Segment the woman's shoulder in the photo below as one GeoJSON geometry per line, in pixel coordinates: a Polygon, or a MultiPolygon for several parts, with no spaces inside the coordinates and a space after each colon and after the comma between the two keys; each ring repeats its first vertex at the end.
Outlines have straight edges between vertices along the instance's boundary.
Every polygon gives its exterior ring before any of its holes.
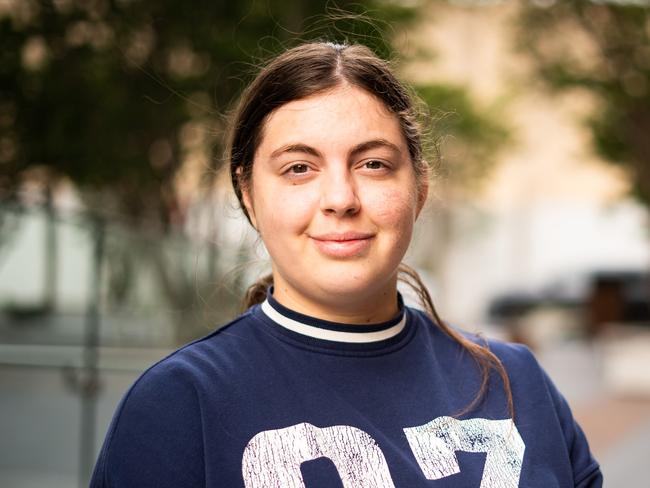
{"type": "Polygon", "coordinates": [[[486,348],[497,357],[505,369],[514,388],[518,385],[528,385],[528,389],[532,386],[540,389],[540,393],[549,394],[548,388],[553,385],[549,377],[533,352],[527,345],[492,337],[487,337],[479,333],[472,333],[462,332],[463,336],[469,340],[486,348]]]}
{"type": "Polygon", "coordinates": [[[570,408],[566,400],[544,368],[540,363],[532,350],[526,345],[494,338],[487,338],[477,333],[463,333],[464,337],[473,342],[485,347],[496,356],[503,366],[508,376],[515,406],[521,415],[528,410],[539,414],[540,409],[547,407],[553,411],[553,416],[559,420],[565,430],[571,430],[574,422],[570,408]]]}
{"type": "Polygon", "coordinates": [[[525,344],[514,342],[492,337],[488,337],[479,333],[463,333],[467,338],[473,342],[482,345],[488,349],[507,367],[522,368],[526,371],[542,369],[532,350],[525,344]]]}
{"type": "Polygon", "coordinates": [[[242,352],[238,347],[246,341],[251,318],[249,311],[220,328],[175,350],[146,369],[135,381],[122,398],[111,423],[96,467],[93,486],[109,486],[105,482],[109,474],[117,485],[121,476],[133,480],[139,467],[132,459],[138,459],[144,456],[152,456],[151,463],[155,462],[156,452],[162,452],[166,455],[188,456],[186,466],[192,467],[182,477],[193,481],[186,484],[178,482],[178,486],[196,486],[202,470],[201,457],[193,454],[201,449],[201,404],[207,396],[218,405],[227,394],[229,367],[235,362],[232,355],[242,352]]]}
{"type": "Polygon", "coordinates": [[[503,364],[506,368],[523,369],[527,371],[540,369],[540,365],[529,347],[523,344],[508,341],[489,336],[479,332],[470,332],[452,323],[445,322],[445,326],[452,332],[448,333],[441,327],[435,325],[427,313],[419,309],[409,308],[410,313],[417,317],[422,327],[430,332],[439,348],[454,351],[460,351],[464,349],[461,343],[454,339],[451,334],[455,334],[470,342],[489,349],[503,364]]]}
{"type": "MultiPolygon", "coordinates": [[[[468,332],[450,323],[444,323],[450,332],[445,331],[443,327],[436,326],[424,311],[414,310],[413,312],[419,319],[419,325],[423,331],[428,331],[421,337],[427,337],[430,343],[433,354],[440,359],[439,363],[442,368],[447,368],[452,375],[462,370],[465,377],[480,382],[480,371],[475,368],[475,360],[467,347],[468,343],[479,345],[490,351],[498,360],[507,374],[515,399],[522,398],[526,399],[533,398],[548,405],[557,405],[562,403],[560,394],[531,349],[525,345],[496,338],[473,332],[468,332]],[[458,340],[460,338],[464,339],[465,344],[458,340]],[[458,365],[460,360],[464,366],[458,365]]],[[[499,376],[494,369],[495,379],[499,376]]]]}
{"type": "Polygon", "coordinates": [[[123,396],[115,416],[115,421],[120,422],[123,417],[142,411],[143,415],[154,410],[163,409],[167,411],[181,409],[197,403],[199,395],[209,389],[215,398],[222,396],[230,381],[237,381],[236,374],[241,368],[242,360],[237,358],[245,353],[246,344],[250,344],[252,314],[249,310],[223,326],[174,350],[145,369],[135,380],[123,396]]]}
{"type": "Polygon", "coordinates": [[[228,365],[233,363],[233,355],[242,353],[242,349],[246,344],[250,344],[250,337],[252,330],[251,323],[253,319],[252,309],[245,312],[228,323],[217,328],[209,333],[190,342],[176,349],[147,368],[135,382],[132,388],[140,387],[142,383],[146,384],[150,383],[155,384],[161,381],[167,382],[177,380],[184,382],[193,379],[195,380],[203,375],[213,375],[216,369],[222,368],[227,369],[228,365]]]}

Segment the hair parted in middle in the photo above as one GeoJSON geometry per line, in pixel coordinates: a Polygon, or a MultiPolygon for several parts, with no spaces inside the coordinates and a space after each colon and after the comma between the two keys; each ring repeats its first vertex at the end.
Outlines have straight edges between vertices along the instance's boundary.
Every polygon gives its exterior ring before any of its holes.
{"type": "MultiPolygon", "coordinates": [[[[367,46],[339,44],[328,42],[310,42],[287,50],[271,60],[259,73],[243,93],[232,120],[228,149],[231,181],[242,210],[250,223],[251,219],[243,202],[243,190],[250,193],[255,153],[262,139],[265,121],[273,111],[288,103],[322,93],[348,83],[374,96],[396,117],[405,140],[418,185],[425,185],[429,176],[429,167],[424,155],[418,111],[408,90],[395,76],[388,62],[378,57],[367,46]]],[[[435,325],[460,345],[474,358],[481,373],[481,385],[475,398],[458,416],[473,409],[485,397],[492,370],[497,372],[506,393],[508,410],[514,419],[514,409],[509,379],[503,364],[487,347],[470,340],[444,322],[437,313],[429,293],[416,271],[402,263],[399,268],[399,279],[414,290],[435,325]]],[[[272,275],[266,275],[249,287],[242,304],[246,308],[265,300],[267,288],[273,284],[272,275]]]]}

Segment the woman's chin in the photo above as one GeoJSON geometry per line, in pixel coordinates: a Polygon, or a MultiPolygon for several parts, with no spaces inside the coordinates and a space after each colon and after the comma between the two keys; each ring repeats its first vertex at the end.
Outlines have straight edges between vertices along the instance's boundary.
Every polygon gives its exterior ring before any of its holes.
{"type": "MultiPolygon", "coordinates": [[[[375,305],[377,300],[385,297],[388,286],[379,286],[377,280],[366,277],[358,277],[351,279],[344,279],[340,276],[335,276],[330,279],[316,284],[319,289],[319,296],[336,305],[339,307],[350,308],[357,306],[365,308],[368,301],[375,301],[375,305]]],[[[394,290],[394,287],[389,289],[394,290]]]]}

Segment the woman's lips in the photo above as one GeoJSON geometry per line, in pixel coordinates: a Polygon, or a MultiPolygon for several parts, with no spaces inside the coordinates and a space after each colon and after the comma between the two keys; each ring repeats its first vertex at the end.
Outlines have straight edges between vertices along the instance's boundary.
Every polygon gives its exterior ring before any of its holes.
{"type": "Polygon", "coordinates": [[[343,233],[334,233],[312,236],[312,240],[319,251],[327,256],[335,258],[348,258],[360,255],[367,251],[371,244],[372,239],[374,235],[369,233],[349,232],[343,233]]]}

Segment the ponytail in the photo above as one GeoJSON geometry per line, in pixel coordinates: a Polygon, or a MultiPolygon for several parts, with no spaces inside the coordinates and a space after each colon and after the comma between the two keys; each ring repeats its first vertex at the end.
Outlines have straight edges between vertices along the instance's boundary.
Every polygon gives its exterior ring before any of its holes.
{"type": "Polygon", "coordinates": [[[268,288],[273,284],[273,275],[270,273],[260,278],[247,289],[241,302],[241,310],[242,312],[248,309],[254,305],[262,303],[266,298],[268,288]]]}
{"type": "MultiPolygon", "coordinates": [[[[435,325],[470,354],[476,363],[481,374],[481,385],[475,397],[457,416],[467,413],[476,407],[484,398],[487,393],[491,373],[494,369],[500,377],[506,394],[508,410],[512,419],[514,420],[514,407],[510,382],[506,370],[499,358],[490,351],[486,341],[481,344],[469,340],[442,320],[435,308],[429,292],[416,271],[408,265],[401,263],[398,269],[398,280],[405,284],[415,292],[421,304],[425,307],[425,311],[435,325]]],[[[266,298],[267,290],[273,283],[272,274],[267,274],[258,280],[248,288],[242,300],[242,309],[245,310],[256,304],[262,303],[266,298]]]]}

